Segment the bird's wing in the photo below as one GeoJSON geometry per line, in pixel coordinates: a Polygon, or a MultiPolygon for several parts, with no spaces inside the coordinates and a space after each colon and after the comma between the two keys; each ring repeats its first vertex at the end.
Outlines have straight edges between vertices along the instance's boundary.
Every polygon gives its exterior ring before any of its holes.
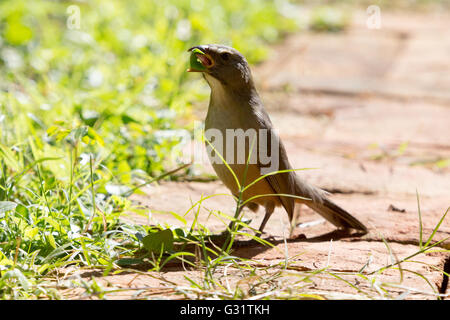
{"type": "MultiPolygon", "coordinates": [[[[288,160],[287,154],[282,142],[277,133],[274,129],[269,117],[262,106],[254,111],[258,121],[259,128],[266,129],[268,130],[267,139],[267,149],[266,154],[272,150],[271,147],[273,142],[278,143],[278,155],[269,155],[273,159],[274,156],[278,156],[278,167],[273,171],[291,170],[292,168],[288,160]]],[[[285,194],[296,195],[296,177],[295,172],[291,171],[292,172],[284,172],[266,176],[266,180],[277,194],[285,194]]],[[[293,197],[279,196],[280,201],[287,212],[290,218],[292,218],[295,204],[295,198],[293,197]]],[[[260,169],[271,165],[265,165],[258,161],[260,169]]]]}

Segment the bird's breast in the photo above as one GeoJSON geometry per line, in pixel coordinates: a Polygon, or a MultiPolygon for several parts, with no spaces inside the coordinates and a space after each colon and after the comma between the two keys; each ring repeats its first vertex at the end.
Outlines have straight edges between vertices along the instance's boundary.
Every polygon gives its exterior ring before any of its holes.
{"type": "MultiPolygon", "coordinates": [[[[234,176],[238,178],[240,185],[247,185],[262,175],[258,163],[258,159],[260,152],[266,152],[264,144],[260,145],[259,140],[260,129],[250,106],[234,105],[230,102],[222,102],[220,105],[210,104],[205,122],[205,138],[210,142],[205,142],[209,159],[217,175],[233,194],[237,194],[239,190],[234,176]],[[230,172],[230,168],[234,173],[234,175],[230,172]],[[226,161],[227,165],[223,162],[226,161]]],[[[262,180],[253,187],[249,189],[245,198],[259,194],[274,193],[265,180],[262,180]]]]}

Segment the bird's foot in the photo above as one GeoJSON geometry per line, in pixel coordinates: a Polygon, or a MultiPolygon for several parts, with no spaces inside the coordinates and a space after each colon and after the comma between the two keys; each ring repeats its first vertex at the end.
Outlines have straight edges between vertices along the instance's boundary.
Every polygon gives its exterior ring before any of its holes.
{"type": "Polygon", "coordinates": [[[255,236],[262,239],[266,241],[276,241],[275,235],[274,237],[273,235],[266,232],[261,232],[259,231],[255,233],[255,236]]]}
{"type": "Polygon", "coordinates": [[[289,240],[306,240],[307,238],[305,234],[301,233],[293,233],[289,238],[289,240]]]}

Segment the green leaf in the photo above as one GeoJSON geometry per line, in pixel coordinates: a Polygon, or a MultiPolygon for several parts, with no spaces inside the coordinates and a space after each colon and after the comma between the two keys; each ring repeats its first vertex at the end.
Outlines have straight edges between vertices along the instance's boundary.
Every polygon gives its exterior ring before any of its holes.
{"type": "Polygon", "coordinates": [[[116,261],[116,264],[120,266],[137,265],[144,263],[142,259],[132,258],[121,258],[116,261]]]}
{"type": "Polygon", "coordinates": [[[174,240],[172,231],[169,229],[159,231],[148,235],[143,238],[142,242],[144,246],[148,251],[160,254],[162,250],[165,252],[173,250],[173,242],[174,240]]]}
{"type": "Polygon", "coordinates": [[[200,62],[197,56],[197,54],[205,54],[200,50],[196,48],[192,50],[190,58],[190,68],[193,70],[201,71],[206,70],[205,66],[200,62]]]}
{"type": "Polygon", "coordinates": [[[140,122],[126,114],[122,114],[121,119],[124,124],[134,123],[138,123],[140,122]]]}
{"type": "Polygon", "coordinates": [[[47,130],[47,134],[50,136],[54,135],[55,134],[59,131],[59,126],[54,125],[50,126],[47,130]]]}
{"type": "Polygon", "coordinates": [[[26,228],[24,232],[24,240],[33,240],[36,236],[38,234],[39,230],[37,227],[28,227],[30,228],[26,228]]]}
{"type": "Polygon", "coordinates": [[[39,267],[38,272],[39,273],[41,274],[47,270],[50,266],[50,264],[46,263],[44,264],[43,265],[39,267]]]}
{"type": "Polygon", "coordinates": [[[4,212],[15,210],[17,205],[15,202],[7,201],[0,201],[0,213],[6,213],[4,212]]]}
{"type": "Polygon", "coordinates": [[[14,171],[18,171],[20,170],[18,162],[15,157],[14,153],[8,147],[1,144],[0,145],[0,159],[3,159],[7,166],[11,167],[14,171]]]}
{"type": "Polygon", "coordinates": [[[66,233],[66,231],[56,220],[49,216],[48,216],[44,218],[45,221],[52,226],[55,230],[60,232],[64,234],[66,233]]]}
{"type": "Polygon", "coordinates": [[[13,45],[21,45],[25,44],[31,40],[33,36],[33,32],[31,28],[27,26],[22,23],[20,14],[14,14],[9,17],[7,23],[5,33],[4,35],[6,40],[13,45]]]}
{"type": "Polygon", "coordinates": [[[181,222],[185,225],[187,224],[187,223],[186,219],[185,219],[176,213],[172,211],[170,212],[169,212],[172,216],[181,222]]]}
{"type": "Polygon", "coordinates": [[[87,134],[87,136],[96,142],[101,146],[104,146],[104,142],[100,135],[92,128],[90,127],[88,127],[87,134]]]}
{"type": "Polygon", "coordinates": [[[186,237],[186,234],[184,230],[180,228],[176,228],[174,231],[177,236],[180,237],[186,237]]]}
{"type": "Polygon", "coordinates": [[[57,246],[56,243],[55,239],[51,233],[47,235],[47,238],[50,245],[51,245],[55,250],[57,246]]]}
{"type": "Polygon", "coordinates": [[[12,266],[14,265],[14,261],[13,261],[9,259],[0,251],[0,266],[12,266]]]}
{"type": "Polygon", "coordinates": [[[17,204],[16,209],[15,207],[15,211],[23,216],[26,216],[28,214],[28,210],[27,207],[26,207],[21,204],[17,204]]]}

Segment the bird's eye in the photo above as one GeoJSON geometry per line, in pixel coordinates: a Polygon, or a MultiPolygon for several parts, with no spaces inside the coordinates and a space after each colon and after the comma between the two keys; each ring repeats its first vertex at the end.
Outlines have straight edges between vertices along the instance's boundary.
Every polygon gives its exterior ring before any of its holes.
{"type": "Polygon", "coordinates": [[[231,55],[227,52],[224,52],[220,54],[221,58],[226,61],[229,60],[230,56],[231,55]]]}

